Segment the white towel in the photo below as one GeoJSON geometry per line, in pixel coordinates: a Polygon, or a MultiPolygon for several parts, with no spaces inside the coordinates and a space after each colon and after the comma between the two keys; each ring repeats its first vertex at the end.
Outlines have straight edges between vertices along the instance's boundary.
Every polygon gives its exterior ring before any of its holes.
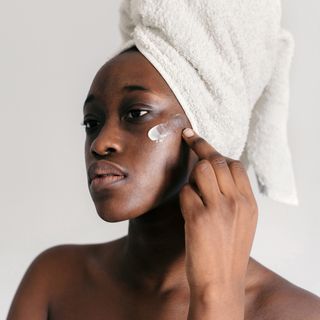
{"type": "Polygon", "coordinates": [[[219,152],[228,157],[241,160],[247,166],[252,165],[258,182],[259,191],[277,201],[294,205],[298,204],[291,154],[287,138],[287,128],[289,93],[289,72],[294,49],[294,40],[291,33],[281,27],[281,4],[279,0],[123,0],[120,7],[120,21],[119,25],[123,42],[113,56],[135,45],[142,54],[153,64],[172,90],[185,112],[194,130],[216,148],[219,152]]]}

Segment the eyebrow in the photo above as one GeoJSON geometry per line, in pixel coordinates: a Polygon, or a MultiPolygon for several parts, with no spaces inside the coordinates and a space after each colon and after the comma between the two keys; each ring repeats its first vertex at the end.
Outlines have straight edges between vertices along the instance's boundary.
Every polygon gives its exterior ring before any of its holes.
{"type": "MultiPolygon", "coordinates": [[[[121,91],[126,91],[130,92],[137,91],[146,91],[153,92],[152,90],[141,85],[136,84],[132,84],[130,85],[126,85],[122,87],[121,91]]],[[[95,100],[96,98],[93,94],[89,94],[85,100],[83,108],[89,103],[95,100]]]]}
{"type": "Polygon", "coordinates": [[[141,85],[133,84],[131,85],[127,85],[122,87],[122,91],[130,91],[128,92],[137,91],[152,91],[152,90],[141,85]]]}

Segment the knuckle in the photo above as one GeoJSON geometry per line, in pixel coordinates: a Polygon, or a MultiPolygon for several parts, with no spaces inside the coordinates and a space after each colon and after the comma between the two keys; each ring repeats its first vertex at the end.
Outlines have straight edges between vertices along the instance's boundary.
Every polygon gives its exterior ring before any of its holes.
{"type": "Polygon", "coordinates": [[[239,212],[240,206],[241,206],[238,197],[231,197],[227,198],[227,203],[228,207],[231,212],[235,213],[239,212]]]}
{"type": "Polygon", "coordinates": [[[238,170],[242,172],[246,170],[245,169],[241,161],[239,160],[232,160],[229,165],[231,170],[232,169],[238,170]]]}
{"type": "Polygon", "coordinates": [[[252,199],[245,196],[237,192],[233,195],[225,198],[224,204],[229,212],[231,212],[236,215],[241,213],[242,212],[256,219],[259,210],[258,207],[257,203],[254,198],[252,199]]]}
{"type": "Polygon", "coordinates": [[[256,201],[255,198],[250,196],[249,198],[245,196],[241,196],[241,201],[245,209],[246,213],[254,217],[258,215],[258,206],[256,201]]]}
{"type": "Polygon", "coordinates": [[[258,214],[259,209],[256,201],[254,197],[252,197],[251,206],[251,211],[253,216],[259,215],[258,214]]]}
{"type": "Polygon", "coordinates": [[[206,144],[207,143],[205,139],[201,137],[196,137],[195,139],[191,141],[191,147],[193,148],[202,144],[206,144]]]}
{"type": "Polygon", "coordinates": [[[195,208],[197,209],[193,211],[191,215],[190,213],[190,221],[194,227],[199,227],[203,225],[206,225],[206,214],[199,208],[195,208]]]}
{"type": "Polygon", "coordinates": [[[210,164],[209,160],[203,159],[196,163],[196,164],[194,168],[195,174],[201,173],[205,171],[209,168],[210,164]]]}
{"type": "Polygon", "coordinates": [[[190,191],[190,188],[188,184],[185,184],[185,185],[181,187],[179,194],[180,201],[183,202],[188,199],[190,191]]]}
{"type": "Polygon", "coordinates": [[[252,211],[255,215],[258,211],[258,205],[255,197],[253,193],[249,195],[242,195],[243,199],[245,202],[251,213],[252,211]]]}
{"type": "Polygon", "coordinates": [[[192,224],[194,226],[199,224],[199,220],[200,220],[199,214],[190,214],[189,219],[189,220],[192,224]]]}
{"type": "Polygon", "coordinates": [[[182,186],[180,192],[180,196],[183,197],[185,196],[188,197],[191,190],[191,188],[190,184],[186,184],[182,186]]]}
{"type": "Polygon", "coordinates": [[[220,166],[225,166],[227,162],[226,161],[225,157],[223,157],[220,153],[216,152],[213,152],[209,154],[208,158],[211,163],[215,166],[219,167],[220,166]]]}

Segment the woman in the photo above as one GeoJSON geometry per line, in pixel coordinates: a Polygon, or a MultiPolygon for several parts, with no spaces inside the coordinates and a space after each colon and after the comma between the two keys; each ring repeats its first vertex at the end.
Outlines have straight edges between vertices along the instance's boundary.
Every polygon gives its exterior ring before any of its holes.
{"type": "Polygon", "coordinates": [[[92,84],[84,108],[84,122],[87,132],[85,152],[89,189],[99,216],[105,221],[114,222],[130,219],[128,236],[107,243],[84,245],[61,245],[46,250],[35,259],[26,273],[17,291],[8,316],[8,320],[29,319],[189,319],[320,319],[320,299],[311,293],[290,283],[249,256],[256,227],[258,209],[246,173],[240,162],[223,157],[209,144],[196,134],[189,138],[181,136],[182,129],[191,126],[180,105],[164,80],[146,58],[133,47],[108,61],[98,72],[92,84]],[[177,113],[185,120],[185,126],[174,130],[160,143],[150,140],[148,130],[158,124],[167,122],[177,113]],[[90,184],[91,178],[105,168],[119,174],[119,165],[126,177],[97,178],[90,184]],[[100,163],[115,164],[117,171],[108,166],[95,166],[100,163]]]}
{"type": "Polygon", "coordinates": [[[84,105],[84,123],[86,130],[85,155],[89,190],[99,216],[104,220],[110,222],[129,220],[128,235],[107,243],[83,245],[62,245],[50,248],[43,252],[33,261],[23,278],[12,303],[7,320],[80,319],[186,319],[191,320],[222,319],[304,319],[313,320],[320,318],[320,298],[294,285],[251,258],[250,253],[257,223],[258,209],[245,168],[240,161],[229,158],[218,152],[214,146],[196,132],[191,136],[182,135],[183,128],[193,128],[190,120],[169,85],[147,58],[135,47],[131,47],[105,63],[95,76],[84,105]]]}

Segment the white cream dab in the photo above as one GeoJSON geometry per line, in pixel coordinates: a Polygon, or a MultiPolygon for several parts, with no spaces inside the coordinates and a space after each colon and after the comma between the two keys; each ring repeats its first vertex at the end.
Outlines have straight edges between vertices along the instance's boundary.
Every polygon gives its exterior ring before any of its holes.
{"type": "Polygon", "coordinates": [[[159,124],[151,128],[148,132],[148,136],[151,140],[157,142],[155,143],[161,142],[169,135],[174,132],[176,132],[178,128],[182,128],[186,126],[186,122],[184,117],[183,116],[179,114],[175,114],[169,121],[162,123],[159,124]]]}

